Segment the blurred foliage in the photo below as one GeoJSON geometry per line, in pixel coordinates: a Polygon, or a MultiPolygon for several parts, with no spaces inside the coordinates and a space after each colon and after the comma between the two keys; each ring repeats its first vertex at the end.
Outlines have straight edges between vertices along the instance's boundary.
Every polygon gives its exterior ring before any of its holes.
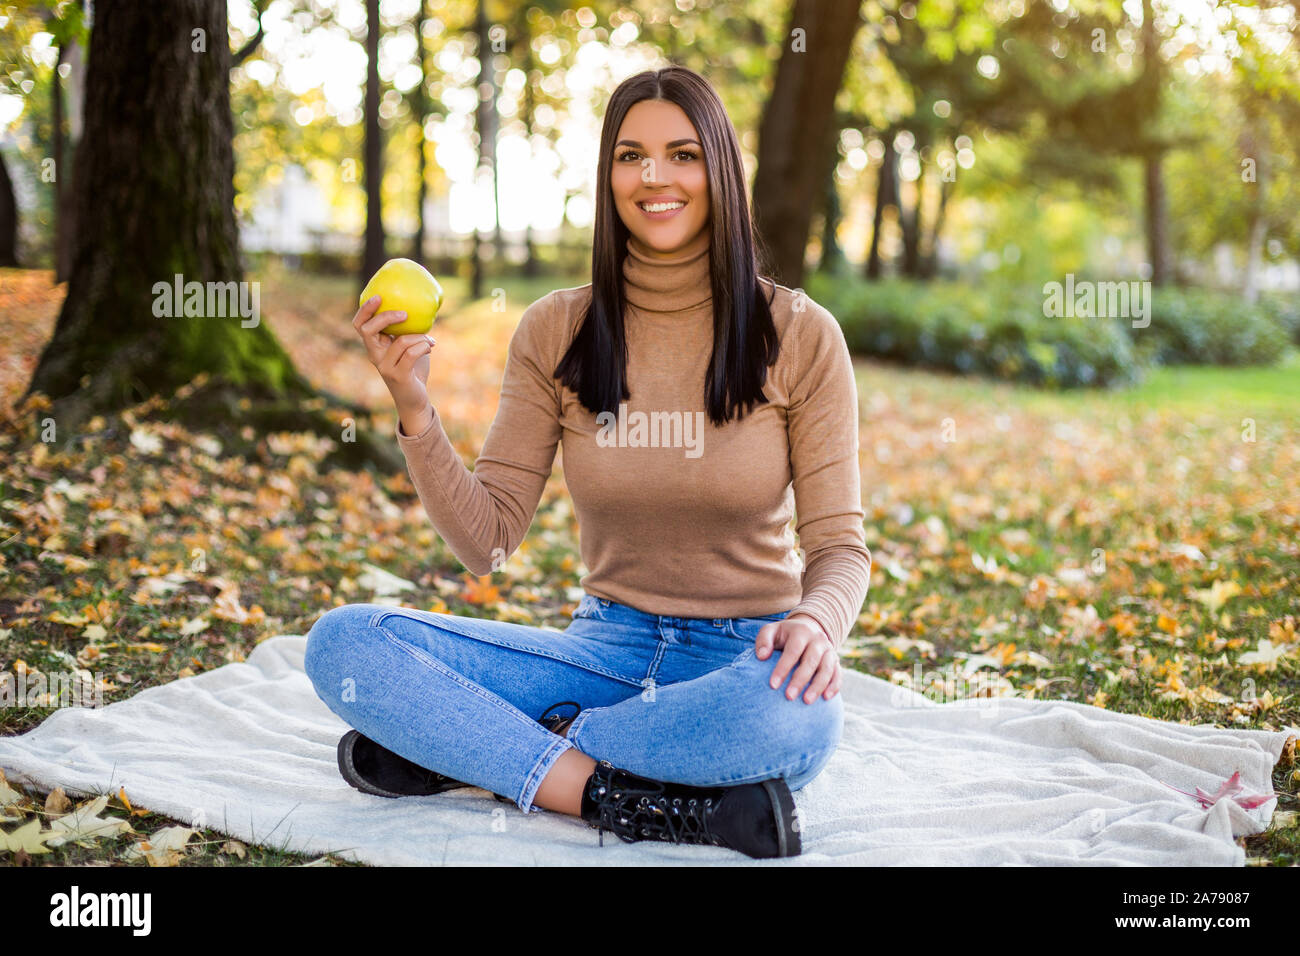
{"type": "Polygon", "coordinates": [[[1200,290],[1154,289],[1147,327],[1134,328],[1134,318],[1045,316],[1043,289],[1014,283],[917,282],[897,278],[874,282],[818,275],[809,280],[808,294],[838,318],[851,351],[903,363],[1054,387],[1127,385],[1140,379],[1148,366],[1185,364],[1236,365],[1274,365],[1284,357],[1300,320],[1290,298],[1270,297],[1256,307],[1245,306],[1234,296],[1200,290]]]}

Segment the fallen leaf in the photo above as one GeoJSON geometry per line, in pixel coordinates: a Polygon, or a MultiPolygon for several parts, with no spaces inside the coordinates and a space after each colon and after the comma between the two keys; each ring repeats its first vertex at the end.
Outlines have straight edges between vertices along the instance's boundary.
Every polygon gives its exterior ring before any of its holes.
{"type": "Polygon", "coordinates": [[[1233,581],[1214,581],[1210,588],[1202,590],[1193,590],[1193,596],[1204,605],[1211,614],[1217,613],[1220,607],[1230,599],[1241,594],[1242,590],[1241,586],[1233,581]]]}
{"type": "Polygon", "coordinates": [[[1285,645],[1275,645],[1267,639],[1262,639],[1255,650],[1240,655],[1237,659],[1238,665],[1259,665],[1264,667],[1268,670],[1274,670],[1278,660],[1289,656],[1294,653],[1295,648],[1285,645]]]}
{"type": "Polygon", "coordinates": [[[3,771],[0,771],[0,807],[8,806],[21,801],[25,799],[23,795],[10,787],[4,775],[3,771]]]}
{"type": "Polygon", "coordinates": [[[48,794],[44,806],[51,818],[56,818],[69,812],[73,805],[60,785],[48,794]]]}
{"type": "Polygon", "coordinates": [[[1245,809],[1253,809],[1274,798],[1277,795],[1271,792],[1266,795],[1249,795],[1237,796],[1244,788],[1240,781],[1240,772],[1236,771],[1233,775],[1224,782],[1215,793],[1211,794],[1198,787],[1194,795],[1166,783],[1170,788],[1190,797],[1194,797],[1203,809],[1207,809],[1225,797],[1231,796],[1236,803],[1245,809]]]}
{"type": "Polygon", "coordinates": [[[127,820],[115,817],[100,818],[99,814],[106,806],[109,797],[105,793],[53,821],[51,827],[51,836],[46,840],[50,846],[58,846],[68,842],[74,842],[84,846],[90,845],[90,841],[105,837],[112,837],[125,832],[134,832],[127,820]]]}
{"type": "Polygon", "coordinates": [[[39,820],[34,819],[10,832],[0,831],[0,850],[5,850],[16,853],[25,852],[29,854],[37,854],[50,852],[46,844],[50,837],[49,831],[42,831],[39,820]]]}
{"type": "Polygon", "coordinates": [[[123,853],[122,858],[129,861],[144,857],[151,866],[178,866],[183,851],[189,840],[197,831],[191,828],[180,826],[169,826],[159,830],[123,853]]]}
{"type": "Polygon", "coordinates": [[[416,585],[412,582],[394,575],[379,567],[367,563],[362,565],[363,573],[357,577],[356,583],[359,587],[379,596],[391,596],[415,589],[416,585]]]}

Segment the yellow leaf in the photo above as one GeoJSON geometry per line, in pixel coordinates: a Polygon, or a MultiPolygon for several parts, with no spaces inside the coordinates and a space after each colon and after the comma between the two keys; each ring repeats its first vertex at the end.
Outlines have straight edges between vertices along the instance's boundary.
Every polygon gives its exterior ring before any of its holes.
{"type": "Polygon", "coordinates": [[[1271,671],[1275,669],[1278,660],[1294,653],[1294,649],[1286,645],[1275,645],[1267,639],[1262,639],[1256,650],[1240,655],[1237,660],[1238,665],[1260,665],[1271,671]]]}
{"type": "Polygon", "coordinates": [[[0,807],[7,806],[21,801],[25,799],[21,793],[12,789],[9,785],[2,771],[0,771],[0,807]]]}
{"type": "Polygon", "coordinates": [[[108,794],[99,796],[51,822],[51,836],[46,839],[50,846],[58,846],[68,842],[76,842],[85,846],[91,841],[104,837],[113,837],[124,832],[134,832],[128,820],[115,817],[100,818],[99,814],[107,804],[108,794]]]}
{"type": "Polygon", "coordinates": [[[24,851],[30,854],[38,854],[50,852],[45,844],[50,835],[48,831],[42,831],[39,820],[34,819],[10,832],[0,831],[0,850],[6,850],[10,852],[24,851]]]}
{"type": "Polygon", "coordinates": [[[208,628],[211,624],[207,619],[200,616],[187,621],[181,628],[179,633],[183,636],[188,636],[199,633],[208,628]]]}
{"type": "Polygon", "coordinates": [[[1230,599],[1242,593],[1242,587],[1234,581],[1216,581],[1207,589],[1193,591],[1194,597],[1205,606],[1211,614],[1217,613],[1220,607],[1230,599]]]}
{"type": "Polygon", "coordinates": [[[181,826],[169,826],[159,830],[122,854],[124,860],[133,860],[144,857],[151,866],[175,866],[179,864],[181,853],[196,830],[181,826]]]}

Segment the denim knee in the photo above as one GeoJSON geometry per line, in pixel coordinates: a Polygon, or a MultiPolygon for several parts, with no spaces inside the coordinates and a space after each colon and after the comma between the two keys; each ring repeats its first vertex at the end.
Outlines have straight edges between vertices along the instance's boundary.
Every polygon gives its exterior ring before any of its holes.
{"type": "Polygon", "coordinates": [[[767,738],[781,765],[787,768],[786,776],[802,783],[812,778],[829,760],[839,743],[842,733],[844,717],[844,706],[841,693],[828,700],[820,695],[810,703],[805,703],[801,694],[792,701],[785,696],[790,678],[788,674],[780,687],[773,689],[769,682],[779,654],[775,649],[767,660],[759,660],[752,652],[738,664],[751,684],[758,703],[750,712],[754,722],[751,733],[767,738]]]}
{"type": "Polygon", "coordinates": [[[324,675],[327,661],[337,661],[344,646],[361,638],[369,627],[374,610],[373,605],[361,604],[349,604],[332,608],[324,613],[313,625],[308,632],[304,656],[304,669],[312,683],[319,689],[322,679],[333,680],[324,675]]]}

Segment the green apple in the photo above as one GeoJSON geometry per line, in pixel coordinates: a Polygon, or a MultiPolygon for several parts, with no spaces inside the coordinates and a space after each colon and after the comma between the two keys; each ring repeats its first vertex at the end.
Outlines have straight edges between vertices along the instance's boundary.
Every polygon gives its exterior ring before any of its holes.
{"type": "Polygon", "coordinates": [[[444,292],[435,277],[419,263],[406,258],[396,258],[388,261],[373,275],[361,293],[359,305],[377,294],[382,298],[377,311],[401,310],[406,312],[406,319],[383,329],[385,333],[393,336],[410,333],[428,333],[443,300],[444,292]]]}

